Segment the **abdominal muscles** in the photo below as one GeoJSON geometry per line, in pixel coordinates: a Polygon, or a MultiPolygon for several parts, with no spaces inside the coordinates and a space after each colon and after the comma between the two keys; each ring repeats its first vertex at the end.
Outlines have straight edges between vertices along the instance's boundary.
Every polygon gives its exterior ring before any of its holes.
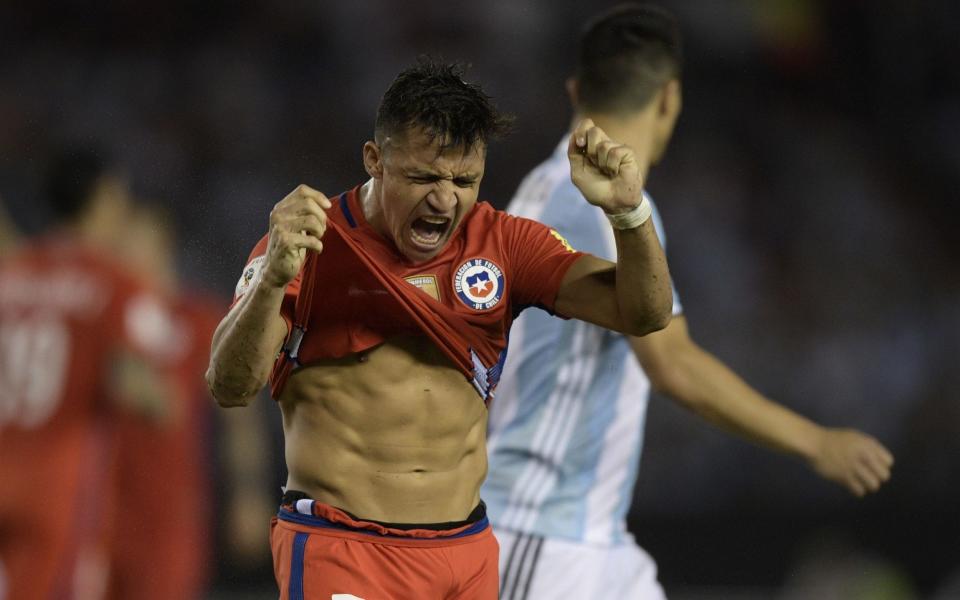
{"type": "Polygon", "coordinates": [[[355,356],[324,362],[299,369],[286,384],[280,403],[283,412],[289,488],[301,491],[362,518],[397,523],[430,523],[463,520],[479,502],[479,487],[486,473],[485,433],[487,413],[484,404],[465,377],[424,337],[399,337],[359,356],[355,356]]]}

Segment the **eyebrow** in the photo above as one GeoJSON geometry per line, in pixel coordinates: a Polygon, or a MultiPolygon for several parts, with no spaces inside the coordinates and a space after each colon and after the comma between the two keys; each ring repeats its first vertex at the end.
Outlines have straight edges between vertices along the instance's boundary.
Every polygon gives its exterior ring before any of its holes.
{"type": "Polygon", "coordinates": [[[443,176],[433,171],[425,170],[418,168],[411,168],[404,171],[406,176],[416,178],[425,178],[448,179],[456,180],[465,179],[478,179],[479,173],[469,172],[458,174],[448,177],[443,176]]]}

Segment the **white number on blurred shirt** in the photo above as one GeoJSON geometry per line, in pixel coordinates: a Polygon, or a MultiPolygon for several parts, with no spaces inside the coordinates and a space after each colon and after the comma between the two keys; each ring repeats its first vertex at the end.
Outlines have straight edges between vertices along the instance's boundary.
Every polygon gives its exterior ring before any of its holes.
{"type": "Polygon", "coordinates": [[[52,414],[58,406],[65,382],[70,346],[70,337],[64,324],[56,318],[44,317],[36,317],[0,324],[0,425],[15,424],[25,428],[33,428],[42,425],[52,414]]]}

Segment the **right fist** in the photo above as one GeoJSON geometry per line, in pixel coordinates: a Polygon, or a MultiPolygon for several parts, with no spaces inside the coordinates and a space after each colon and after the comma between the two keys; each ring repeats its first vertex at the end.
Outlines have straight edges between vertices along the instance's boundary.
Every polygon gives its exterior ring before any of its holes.
{"type": "Polygon", "coordinates": [[[324,211],[333,205],[325,195],[307,185],[301,184],[274,206],[270,216],[269,238],[263,275],[264,283],[276,287],[284,287],[297,276],[304,262],[307,248],[320,254],[323,247],[321,240],[327,225],[327,217],[324,211]]]}

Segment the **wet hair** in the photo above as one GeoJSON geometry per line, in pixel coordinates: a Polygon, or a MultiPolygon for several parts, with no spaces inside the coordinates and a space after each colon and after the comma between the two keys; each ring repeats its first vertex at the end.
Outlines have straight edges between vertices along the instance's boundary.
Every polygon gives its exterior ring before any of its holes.
{"type": "Polygon", "coordinates": [[[470,149],[478,142],[487,143],[508,133],[513,117],[499,113],[491,101],[479,86],[463,80],[464,66],[457,63],[444,63],[430,57],[421,57],[415,65],[402,71],[394,80],[385,93],[378,108],[375,125],[375,140],[381,145],[387,137],[404,133],[409,130],[420,129],[433,139],[440,139],[441,148],[458,147],[470,149]]]}
{"type": "Polygon", "coordinates": [[[54,219],[58,222],[70,222],[76,220],[87,207],[99,182],[105,176],[111,172],[113,164],[102,150],[84,146],[67,146],[58,151],[47,166],[44,185],[48,203],[53,212],[54,219]]]}
{"type": "Polygon", "coordinates": [[[644,107],[667,82],[680,76],[682,68],[682,42],[678,24],[674,16],[660,7],[644,4],[628,3],[616,6],[589,21],[582,32],[578,49],[577,79],[578,83],[578,101],[584,109],[611,113],[635,111],[644,107]]]}

